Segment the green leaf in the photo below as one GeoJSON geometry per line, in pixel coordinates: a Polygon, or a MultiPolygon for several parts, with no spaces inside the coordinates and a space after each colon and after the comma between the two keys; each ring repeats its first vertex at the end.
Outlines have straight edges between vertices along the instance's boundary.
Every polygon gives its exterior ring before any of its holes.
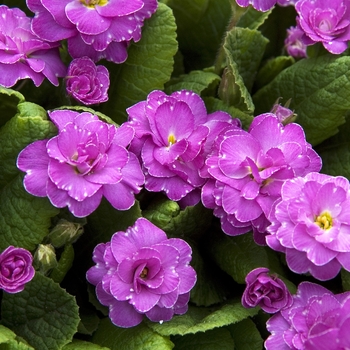
{"type": "Polygon", "coordinates": [[[167,235],[171,237],[188,238],[192,238],[200,236],[207,228],[210,225],[212,218],[211,212],[200,203],[194,206],[189,206],[182,210],[180,210],[179,204],[161,196],[161,198],[153,202],[147,209],[142,212],[142,215],[167,233],[167,235]]]}
{"type": "Polygon", "coordinates": [[[72,266],[73,265],[74,257],[74,249],[72,245],[73,244],[67,244],[64,248],[57,265],[52,271],[50,275],[50,277],[54,282],[61,283],[65,276],[72,266]]]}
{"type": "Polygon", "coordinates": [[[34,197],[26,192],[23,186],[23,180],[22,176],[18,176],[0,191],[0,250],[6,249],[9,245],[19,246],[30,250],[34,250],[36,245],[39,244],[48,233],[52,217],[58,214],[59,210],[51,205],[47,198],[34,197]]]}
{"type": "Polygon", "coordinates": [[[0,113],[1,117],[0,122],[0,126],[4,125],[7,121],[15,115],[17,111],[17,107],[18,103],[24,102],[25,100],[24,96],[22,94],[17,91],[0,86],[0,113]]]}
{"type": "Polygon", "coordinates": [[[248,112],[244,112],[237,108],[228,105],[221,100],[213,97],[205,97],[204,100],[205,103],[209,113],[211,113],[219,110],[224,111],[228,113],[234,118],[238,118],[242,122],[242,126],[244,129],[248,129],[248,128],[251,123],[253,119],[253,117],[252,113],[248,112]]]}
{"type": "Polygon", "coordinates": [[[350,272],[344,269],[342,269],[341,272],[341,276],[343,291],[350,291],[350,272]]]}
{"type": "Polygon", "coordinates": [[[92,339],[93,342],[102,346],[106,346],[112,350],[169,350],[173,349],[174,345],[170,340],[169,337],[162,336],[152,330],[143,323],[133,328],[120,328],[113,325],[108,318],[101,320],[99,329],[95,333],[92,339]]]}
{"type": "Polygon", "coordinates": [[[198,306],[209,306],[223,302],[232,290],[232,278],[220,269],[206,256],[201,255],[196,245],[192,245],[192,259],[191,263],[197,274],[197,280],[195,285],[191,291],[191,301],[198,306]]]}
{"type": "Polygon", "coordinates": [[[172,9],[176,19],[179,48],[184,57],[185,68],[187,72],[208,67],[213,65],[218,51],[231,16],[231,8],[229,0],[170,0],[166,2],[172,9]]]}
{"type": "Polygon", "coordinates": [[[78,326],[78,333],[88,335],[92,335],[97,329],[99,325],[100,321],[100,319],[95,312],[91,311],[89,310],[91,309],[83,309],[81,308],[79,313],[81,321],[80,322],[78,326]]]}
{"type": "Polygon", "coordinates": [[[235,344],[234,350],[261,350],[263,347],[263,340],[253,321],[251,319],[247,318],[238,323],[229,326],[228,328],[234,340],[235,344]]]}
{"type": "Polygon", "coordinates": [[[196,307],[190,305],[187,313],[180,316],[176,316],[171,320],[162,324],[147,322],[148,326],[157,332],[162,335],[179,335],[194,334],[198,332],[203,332],[238,322],[257,313],[257,309],[244,309],[239,299],[234,299],[226,302],[225,304],[214,307],[196,307]]]}
{"type": "Polygon", "coordinates": [[[204,91],[210,87],[211,88],[216,87],[219,83],[221,78],[216,74],[211,72],[197,71],[192,71],[188,74],[182,75],[177,78],[173,78],[166,86],[165,93],[170,94],[175,91],[178,91],[183,89],[190,90],[200,95],[204,91]]]}
{"type": "Polygon", "coordinates": [[[338,126],[346,122],[344,117],[350,108],[350,72],[349,68],[350,62],[350,57],[327,54],[319,57],[301,60],[294,64],[290,67],[283,70],[272,82],[261,89],[253,96],[257,114],[264,113],[270,111],[275,101],[280,97],[285,101],[292,99],[290,107],[297,113],[298,117],[297,121],[303,127],[309,142],[315,145],[332,136],[338,132],[338,126]]]}
{"type": "Polygon", "coordinates": [[[259,89],[271,82],[276,76],[286,68],[290,66],[295,63],[295,59],[290,56],[279,56],[268,60],[266,64],[260,69],[257,75],[255,83],[255,89],[259,89]]]}
{"type": "Polygon", "coordinates": [[[106,347],[102,347],[96,344],[90,342],[79,340],[73,340],[73,342],[66,345],[61,349],[64,350],[108,350],[110,349],[106,347]]]}
{"type": "Polygon", "coordinates": [[[21,293],[13,294],[4,293],[2,304],[2,318],[3,324],[11,329],[17,334],[22,337],[31,345],[36,349],[58,349],[69,343],[77,329],[79,321],[78,308],[74,297],[70,295],[57,284],[50,279],[40,274],[36,274],[33,280],[26,285],[25,289],[21,293]]]}
{"type": "Polygon", "coordinates": [[[142,37],[139,42],[131,44],[128,50],[128,58],[126,62],[121,65],[108,65],[110,73],[114,77],[109,90],[109,101],[101,106],[102,112],[108,115],[119,124],[126,120],[126,109],[141,100],[145,99],[150,92],[157,89],[163,89],[164,85],[170,78],[173,68],[174,59],[177,49],[175,20],[171,10],[165,5],[160,2],[157,11],[150,19],[146,21],[142,31],[142,37]]]}
{"type": "Polygon", "coordinates": [[[13,179],[19,172],[16,166],[17,157],[19,152],[29,144],[36,140],[49,138],[55,134],[56,130],[55,126],[49,121],[47,119],[46,111],[39,106],[29,102],[23,102],[18,105],[18,113],[3,126],[0,130],[0,163],[2,164],[0,168],[0,188],[13,179]]]}
{"type": "Polygon", "coordinates": [[[320,144],[315,149],[322,159],[323,163],[322,169],[322,173],[334,176],[343,176],[350,179],[350,151],[349,153],[350,145],[349,135],[350,131],[350,118],[347,116],[346,124],[340,128],[339,133],[320,144]]]}
{"type": "Polygon", "coordinates": [[[187,349],[196,350],[218,350],[216,349],[225,350],[229,350],[236,349],[234,342],[228,330],[224,328],[219,328],[217,329],[211,330],[204,333],[191,334],[183,336],[177,336],[173,338],[176,350],[189,350],[187,349]]]}
{"type": "Polygon", "coordinates": [[[113,208],[107,200],[103,199],[100,205],[88,218],[88,224],[86,227],[86,231],[84,235],[91,245],[95,245],[99,243],[109,241],[114,232],[121,231],[125,231],[126,229],[134,224],[137,218],[141,217],[141,212],[138,200],[136,201],[133,207],[125,211],[120,211],[113,208]]]}
{"type": "Polygon", "coordinates": [[[276,273],[280,275],[284,274],[283,270],[275,253],[270,248],[257,245],[254,241],[251,233],[232,237],[223,234],[219,235],[213,235],[212,240],[208,245],[213,258],[220,268],[231,276],[237,283],[244,284],[246,275],[252,270],[258,267],[266,267],[270,269],[271,273],[276,273]]]}
{"type": "MultiPolygon", "coordinates": [[[[268,18],[272,11],[271,10],[269,11],[263,12],[255,10],[253,7],[249,6],[245,12],[239,19],[236,25],[236,26],[244,28],[254,29],[258,29],[266,20],[268,18]]],[[[237,4],[234,6],[238,6],[237,4]]]]}
{"type": "Polygon", "coordinates": [[[16,334],[6,327],[2,325],[0,325],[0,349],[3,350],[34,350],[34,348],[23,342],[23,339],[22,339],[16,335],[16,334]]]}

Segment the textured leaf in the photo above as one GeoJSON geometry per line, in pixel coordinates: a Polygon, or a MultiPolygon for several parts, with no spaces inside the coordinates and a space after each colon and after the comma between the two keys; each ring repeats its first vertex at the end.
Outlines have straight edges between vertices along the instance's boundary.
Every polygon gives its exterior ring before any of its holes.
{"type": "Polygon", "coordinates": [[[168,337],[161,336],[142,323],[135,327],[126,329],[117,327],[112,324],[108,318],[101,320],[99,329],[95,333],[92,339],[93,342],[102,346],[106,346],[112,350],[120,350],[118,349],[127,350],[170,350],[175,346],[168,337]]]}
{"type": "Polygon", "coordinates": [[[0,86],[0,126],[4,125],[9,119],[15,115],[17,111],[17,107],[18,103],[24,102],[25,100],[24,96],[20,93],[17,91],[0,86]]]}
{"type": "Polygon", "coordinates": [[[16,335],[16,334],[6,327],[2,325],[0,325],[0,349],[3,350],[34,350],[34,348],[24,343],[21,338],[20,340],[16,335]]]}
{"type": "Polygon", "coordinates": [[[239,118],[242,123],[242,127],[246,129],[248,129],[248,128],[251,123],[253,119],[253,114],[248,112],[246,113],[237,108],[228,105],[221,100],[213,97],[205,97],[204,99],[208,112],[212,112],[220,110],[228,113],[234,118],[239,118]]]}
{"type": "Polygon", "coordinates": [[[196,350],[229,350],[236,349],[234,342],[228,330],[224,328],[220,328],[212,330],[203,333],[191,334],[183,336],[178,336],[174,337],[173,341],[175,345],[175,350],[189,350],[187,349],[196,350]]]}
{"type": "MultiPolygon", "coordinates": [[[[236,25],[236,26],[244,28],[254,29],[258,29],[266,20],[268,18],[272,11],[271,10],[269,11],[263,12],[255,10],[253,7],[249,6],[245,12],[239,19],[236,25]]],[[[237,7],[240,6],[233,2],[235,7],[237,7]]]]}
{"type": "Polygon", "coordinates": [[[173,69],[174,57],[177,49],[175,20],[170,9],[164,4],[160,3],[156,12],[150,19],[146,21],[142,31],[142,37],[139,42],[131,44],[128,50],[128,58],[126,62],[121,65],[108,65],[109,70],[111,75],[115,77],[111,83],[109,91],[109,101],[101,106],[101,110],[119,124],[127,119],[126,108],[146,98],[151,91],[158,89],[163,89],[164,85],[170,78],[173,69]]]}
{"type": "Polygon", "coordinates": [[[2,250],[10,245],[19,246],[30,250],[34,250],[35,246],[41,242],[48,233],[52,217],[58,214],[59,210],[51,205],[47,198],[34,197],[26,192],[23,186],[22,180],[22,176],[17,176],[13,181],[3,188],[0,192],[0,249],[2,250]]]}
{"type": "Polygon", "coordinates": [[[285,102],[291,98],[292,100],[290,107],[298,114],[297,122],[301,124],[305,131],[308,141],[314,145],[319,143],[338,132],[338,126],[345,122],[344,116],[350,109],[350,72],[349,68],[350,62],[350,57],[327,54],[316,58],[304,59],[299,61],[290,67],[282,71],[272,82],[261,89],[254,96],[254,102],[256,106],[256,113],[259,114],[269,111],[277,98],[282,97],[285,102]]]}
{"type": "Polygon", "coordinates": [[[192,91],[200,95],[204,91],[208,88],[216,87],[220,81],[220,77],[216,74],[211,72],[197,71],[192,71],[188,74],[182,75],[180,77],[172,79],[166,86],[165,90],[167,94],[184,89],[192,91]]]}
{"type": "Polygon", "coordinates": [[[243,235],[231,237],[226,235],[216,235],[208,245],[214,260],[220,268],[230,275],[237,283],[244,284],[246,275],[252,270],[258,267],[268,267],[272,273],[273,272],[283,276],[283,270],[278,260],[277,256],[270,248],[257,245],[254,241],[251,234],[249,233],[243,235]]]}
{"type": "Polygon", "coordinates": [[[270,59],[259,71],[256,78],[255,85],[255,89],[259,89],[271,82],[281,71],[295,63],[295,59],[291,56],[278,56],[278,57],[270,59]]]}
{"type": "Polygon", "coordinates": [[[341,127],[339,133],[332,137],[326,140],[319,145],[315,149],[321,157],[323,162],[322,173],[335,176],[342,176],[347,177],[350,181],[350,141],[349,137],[350,129],[350,120],[348,116],[347,118],[346,124],[341,127]]]}
{"type": "Polygon", "coordinates": [[[16,166],[17,157],[19,152],[29,144],[36,140],[49,138],[55,134],[56,130],[55,126],[51,122],[47,120],[46,111],[41,107],[35,104],[27,102],[23,102],[18,105],[18,113],[3,126],[0,130],[0,161],[1,165],[0,170],[0,188],[13,179],[19,172],[16,166]]]}
{"type": "Polygon", "coordinates": [[[228,328],[230,331],[235,343],[234,350],[261,350],[263,347],[263,340],[253,321],[248,318],[243,320],[240,322],[229,326],[228,328]]]}
{"type": "Polygon", "coordinates": [[[224,34],[231,16],[231,8],[229,0],[170,0],[166,2],[173,10],[176,19],[179,48],[184,57],[185,68],[187,72],[198,69],[211,66],[213,65],[224,34]]]}
{"type": "Polygon", "coordinates": [[[11,329],[18,335],[22,337],[31,345],[35,348],[43,350],[48,349],[58,349],[69,343],[77,329],[79,321],[78,308],[74,297],[70,295],[57,284],[50,279],[40,274],[36,274],[33,280],[27,284],[23,292],[15,294],[10,294],[4,293],[2,304],[2,318],[3,324],[11,329]]]}
{"type": "Polygon", "coordinates": [[[200,203],[194,206],[189,206],[182,210],[177,203],[170,200],[163,196],[162,198],[152,203],[147,209],[142,212],[142,215],[166,232],[169,237],[176,237],[183,238],[185,237],[192,238],[202,234],[210,224],[212,219],[212,215],[210,215],[210,210],[207,209],[200,203]]]}
{"type": "Polygon", "coordinates": [[[156,323],[147,323],[151,328],[160,334],[165,335],[177,335],[194,334],[198,332],[203,332],[238,322],[257,313],[257,309],[245,309],[241,304],[240,300],[235,299],[219,306],[209,308],[190,306],[188,312],[184,315],[176,316],[171,320],[162,324],[156,323]]]}
{"type": "Polygon", "coordinates": [[[74,340],[73,342],[63,347],[62,350],[108,350],[110,349],[106,347],[102,347],[98,345],[93,343],[80,340],[74,340]]]}

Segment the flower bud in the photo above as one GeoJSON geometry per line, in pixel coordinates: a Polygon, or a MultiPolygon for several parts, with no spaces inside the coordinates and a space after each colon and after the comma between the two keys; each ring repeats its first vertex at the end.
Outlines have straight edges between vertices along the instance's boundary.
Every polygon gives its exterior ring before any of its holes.
{"type": "Polygon", "coordinates": [[[37,249],[34,255],[34,260],[33,264],[36,270],[45,275],[47,275],[49,271],[57,266],[57,261],[54,247],[50,244],[39,244],[37,249]]]}
{"type": "Polygon", "coordinates": [[[58,221],[56,226],[52,229],[47,237],[49,243],[50,243],[56,248],[62,247],[66,244],[71,244],[75,242],[82,234],[84,229],[82,224],[74,222],[70,222],[64,219],[58,221]]]}

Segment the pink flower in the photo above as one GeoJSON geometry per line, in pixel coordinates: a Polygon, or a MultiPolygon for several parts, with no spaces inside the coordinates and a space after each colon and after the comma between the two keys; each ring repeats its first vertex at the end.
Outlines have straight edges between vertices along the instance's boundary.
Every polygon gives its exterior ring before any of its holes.
{"type": "Polygon", "coordinates": [[[280,201],[276,205],[269,218],[272,224],[268,228],[270,235],[266,237],[267,244],[273,249],[286,253],[286,260],[289,267],[293,272],[300,273],[310,272],[312,276],[320,280],[327,280],[335,277],[342,267],[350,271],[350,191],[349,181],[342,177],[334,177],[317,173],[310,173],[305,176],[286,181],[282,188],[280,201]]]}
{"type": "Polygon", "coordinates": [[[117,209],[122,210],[129,209],[135,202],[134,194],[139,192],[144,181],[144,177],[136,156],[126,150],[134,134],[134,130],[129,126],[116,127],[99,120],[98,117],[87,112],[82,113],[66,110],[59,110],[48,113],[58,128],[58,135],[49,140],[39,140],[27,146],[18,156],[17,165],[20,170],[25,171],[24,186],[29,193],[41,197],[48,196],[52,204],[58,208],[62,208],[68,205],[69,210],[77,217],[87,216],[97,208],[103,196],[117,209]]]}
{"type": "Polygon", "coordinates": [[[291,56],[296,58],[300,58],[307,57],[306,48],[306,46],[302,40],[303,35],[304,37],[304,32],[298,27],[290,27],[287,31],[287,36],[284,42],[287,53],[291,56]]]}
{"type": "Polygon", "coordinates": [[[304,132],[298,124],[291,123],[284,126],[274,114],[268,113],[255,117],[248,132],[237,129],[228,129],[217,137],[214,144],[212,153],[207,157],[206,166],[201,170],[201,174],[212,178],[204,186],[202,190],[202,202],[206,207],[214,209],[214,215],[220,218],[223,231],[229,235],[237,235],[245,233],[253,229],[256,242],[260,244],[265,244],[264,234],[269,223],[268,218],[273,204],[280,196],[282,184],[288,179],[304,175],[311,171],[319,171],[321,167],[321,159],[306,141],[304,132]]]}
{"type": "Polygon", "coordinates": [[[292,5],[298,0],[236,0],[236,1],[239,6],[246,7],[250,5],[252,5],[256,10],[264,12],[269,10],[273,8],[276,4],[278,4],[282,6],[292,5]]]}
{"type": "Polygon", "coordinates": [[[144,218],[139,218],[132,227],[128,228],[125,232],[116,232],[112,237],[110,242],[98,244],[94,250],[93,259],[96,264],[87,271],[87,278],[89,282],[96,286],[97,297],[102,304],[109,307],[109,317],[114,324],[120,327],[133,327],[140,323],[145,315],[152,321],[157,322],[168,321],[176,314],[183,314],[187,311],[190,291],[196,283],[196,274],[194,270],[189,264],[192,252],[190,246],[183,240],[176,238],[168,239],[164,232],[144,218]]]}
{"type": "Polygon", "coordinates": [[[150,17],[156,11],[157,5],[157,0],[101,0],[97,1],[87,0],[27,0],[27,5],[30,10],[35,13],[32,25],[32,29],[40,38],[52,42],[67,39],[68,43],[68,51],[73,58],[77,58],[85,56],[89,57],[96,62],[103,58],[116,63],[120,63],[125,61],[127,57],[127,48],[130,41],[138,41],[141,37],[141,28],[145,19],[150,17]]]}
{"type": "Polygon", "coordinates": [[[82,103],[86,105],[96,104],[108,101],[108,90],[110,82],[109,79],[109,72],[106,67],[102,66],[103,65],[96,66],[92,60],[86,56],[82,58],[74,59],[70,64],[66,78],[66,87],[67,93],[82,103]]]}
{"type": "Polygon", "coordinates": [[[350,349],[350,343],[349,329],[350,325],[350,292],[339,294],[334,294],[322,286],[308,282],[303,282],[299,285],[297,293],[293,298],[293,303],[289,308],[285,309],[274,315],[267,322],[267,329],[271,334],[265,342],[265,348],[268,350],[274,350],[278,349],[282,350],[297,349],[317,350],[324,349],[331,350],[350,349]]]}
{"type": "Polygon", "coordinates": [[[170,200],[180,201],[183,206],[197,204],[200,199],[200,189],[206,181],[199,174],[199,170],[204,164],[205,157],[209,152],[215,137],[223,128],[233,125],[237,128],[241,123],[236,119],[232,119],[230,115],[224,112],[215,112],[208,115],[203,101],[200,96],[190,91],[183,90],[167,96],[164,92],[154,91],[148,95],[147,99],[127,109],[129,117],[129,123],[136,131],[130,150],[139,155],[145,175],[145,187],[148,191],[157,192],[164,192],[170,200]]]}
{"type": "Polygon", "coordinates": [[[10,9],[4,5],[0,5],[0,85],[7,87],[11,87],[15,85],[18,80],[30,78],[38,87],[46,77],[51,83],[57,86],[59,84],[58,77],[62,77],[66,75],[66,68],[60,58],[58,49],[59,43],[55,42],[49,43],[45,42],[32,33],[30,26],[31,20],[22,11],[17,8],[10,9]]]}
{"type": "Polygon", "coordinates": [[[8,293],[17,293],[23,291],[25,284],[32,280],[35,274],[35,271],[32,265],[33,258],[30,252],[25,249],[8,246],[0,255],[0,289],[2,289],[8,293]]]}
{"type": "Polygon", "coordinates": [[[257,268],[248,273],[245,280],[246,282],[246,287],[242,297],[242,305],[247,308],[252,308],[258,305],[267,313],[276,313],[282,309],[290,307],[292,303],[292,297],[285,284],[282,280],[275,276],[269,274],[269,268],[257,268]]]}
{"type": "Polygon", "coordinates": [[[328,51],[334,54],[340,54],[346,50],[348,46],[347,44],[350,39],[350,0],[335,0],[331,1],[317,0],[312,1],[308,0],[300,0],[296,3],[295,7],[298,14],[297,20],[298,26],[304,31],[303,41],[305,45],[311,45],[317,42],[321,42],[328,51]]]}

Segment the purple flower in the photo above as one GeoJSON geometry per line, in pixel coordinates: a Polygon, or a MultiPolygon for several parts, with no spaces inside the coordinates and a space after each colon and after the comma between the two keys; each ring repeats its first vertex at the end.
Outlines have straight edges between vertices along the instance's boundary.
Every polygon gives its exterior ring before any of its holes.
{"type": "Polygon", "coordinates": [[[24,288],[26,283],[32,280],[35,274],[35,271],[32,265],[33,258],[30,252],[25,249],[8,246],[0,255],[0,289],[2,289],[8,293],[16,293],[21,292],[24,288]]]}
{"type": "Polygon", "coordinates": [[[252,308],[258,305],[267,313],[276,313],[282,309],[290,307],[292,303],[292,297],[285,284],[282,280],[275,276],[269,274],[269,268],[257,268],[248,273],[245,280],[246,282],[246,288],[242,297],[242,305],[247,308],[252,308]]]}
{"type": "Polygon", "coordinates": [[[56,42],[50,43],[45,42],[32,33],[30,26],[31,20],[22,11],[17,8],[10,9],[4,5],[0,5],[0,85],[7,87],[13,87],[20,79],[32,79],[35,85],[39,86],[46,77],[51,83],[57,86],[59,84],[58,77],[62,77],[66,75],[66,68],[60,58],[58,49],[59,43],[56,42]]]}
{"type": "Polygon", "coordinates": [[[308,282],[303,282],[299,285],[297,293],[293,298],[293,303],[291,307],[282,310],[278,313],[272,316],[267,322],[267,329],[271,334],[265,342],[265,348],[268,350],[285,350],[294,349],[319,350],[324,349],[331,350],[350,349],[350,343],[349,329],[350,325],[350,292],[339,294],[334,294],[322,286],[308,282]]]}
{"type": "Polygon", "coordinates": [[[287,264],[291,270],[297,273],[304,273],[309,272],[316,278],[320,280],[327,280],[336,276],[342,267],[350,272],[350,202],[349,181],[342,177],[334,177],[317,173],[311,173],[302,178],[297,178],[286,181],[282,188],[280,201],[276,205],[270,216],[271,225],[267,230],[272,234],[266,237],[267,244],[273,249],[286,253],[287,264]]]}
{"type": "Polygon", "coordinates": [[[216,138],[212,153],[208,157],[206,161],[206,168],[202,169],[201,174],[213,178],[202,188],[202,202],[206,207],[214,209],[214,215],[220,218],[223,231],[229,235],[237,235],[245,233],[253,228],[255,241],[260,244],[265,244],[264,234],[269,223],[268,217],[273,204],[280,196],[281,187],[285,180],[298,176],[302,176],[312,171],[319,171],[321,167],[321,159],[306,141],[303,129],[297,124],[292,123],[284,126],[274,114],[268,113],[255,117],[248,132],[237,129],[228,129],[216,138]]]}
{"type": "Polygon", "coordinates": [[[277,4],[283,6],[292,5],[298,0],[236,0],[236,1],[239,6],[246,7],[250,5],[252,5],[254,9],[264,12],[269,10],[271,9],[277,4]]]}
{"type": "Polygon", "coordinates": [[[69,210],[77,217],[87,216],[97,208],[103,196],[118,210],[125,210],[130,208],[135,202],[134,194],[139,192],[144,181],[144,177],[136,156],[126,150],[134,134],[134,130],[129,126],[116,127],[99,120],[98,117],[87,112],[80,113],[67,110],[58,110],[49,113],[52,120],[58,128],[58,135],[49,140],[39,140],[27,146],[18,156],[17,165],[20,170],[25,171],[24,186],[29,193],[41,197],[48,196],[52,204],[58,208],[62,208],[68,205],[69,210]]]}
{"type": "Polygon", "coordinates": [[[194,270],[189,264],[192,252],[190,247],[184,240],[176,238],[168,239],[164,232],[144,218],[139,218],[132,227],[128,228],[125,232],[116,232],[112,237],[110,242],[97,245],[93,254],[93,259],[96,264],[87,271],[87,278],[90,283],[96,286],[97,297],[102,304],[109,307],[109,317],[114,324],[120,327],[133,327],[140,323],[145,315],[152,321],[157,322],[168,321],[176,314],[183,314],[188,310],[189,293],[196,282],[196,274],[194,270]]]}
{"type": "Polygon", "coordinates": [[[86,105],[96,104],[108,101],[108,90],[110,82],[109,79],[109,73],[106,67],[102,66],[103,65],[96,66],[92,60],[87,57],[74,59],[70,64],[66,78],[66,89],[68,94],[72,96],[77,100],[86,105]]]}
{"type": "Polygon", "coordinates": [[[334,54],[340,54],[346,50],[348,46],[347,43],[350,39],[350,0],[336,0],[332,1],[316,0],[312,1],[306,0],[300,0],[296,3],[295,7],[298,14],[297,21],[298,25],[304,32],[303,40],[304,44],[309,45],[315,44],[317,42],[321,42],[328,51],[334,54]]]}
{"type": "Polygon", "coordinates": [[[230,126],[240,127],[240,122],[236,119],[232,119],[228,113],[218,111],[208,115],[203,101],[200,96],[191,91],[183,90],[174,93],[169,96],[160,91],[154,91],[148,95],[147,101],[142,101],[127,109],[129,117],[129,124],[134,127],[136,132],[135,137],[131,144],[130,150],[139,155],[142,162],[145,175],[145,187],[148,191],[157,192],[163,191],[171,200],[180,201],[183,206],[197,204],[200,199],[200,189],[206,181],[199,174],[199,169],[204,165],[205,157],[209,152],[215,137],[223,128],[230,126]]]}
{"type": "Polygon", "coordinates": [[[125,61],[127,57],[127,48],[130,41],[138,41],[141,37],[141,28],[145,19],[150,17],[156,11],[157,5],[157,0],[97,0],[27,0],[27,6],[35,15],[32,24],[33,31],[41,38],[48,41],[56,41],[67,39],[68,43],[68,51],[73,58],[77,58],[85,56],[89,57],[96,62],[103,58],[116,63],[120,63],[125,61]]]}
{"type": "Polygon", "coordinates": [[[284,42],[286,51],[287,51],[288,55],[289,55],[296,58],[302,58],[307,57],[306,48],[306,46],[302,40],[303,35],[304,37],[304,32],[298,27],[290,27],[287,31],[287,36],[284,42]]]}

